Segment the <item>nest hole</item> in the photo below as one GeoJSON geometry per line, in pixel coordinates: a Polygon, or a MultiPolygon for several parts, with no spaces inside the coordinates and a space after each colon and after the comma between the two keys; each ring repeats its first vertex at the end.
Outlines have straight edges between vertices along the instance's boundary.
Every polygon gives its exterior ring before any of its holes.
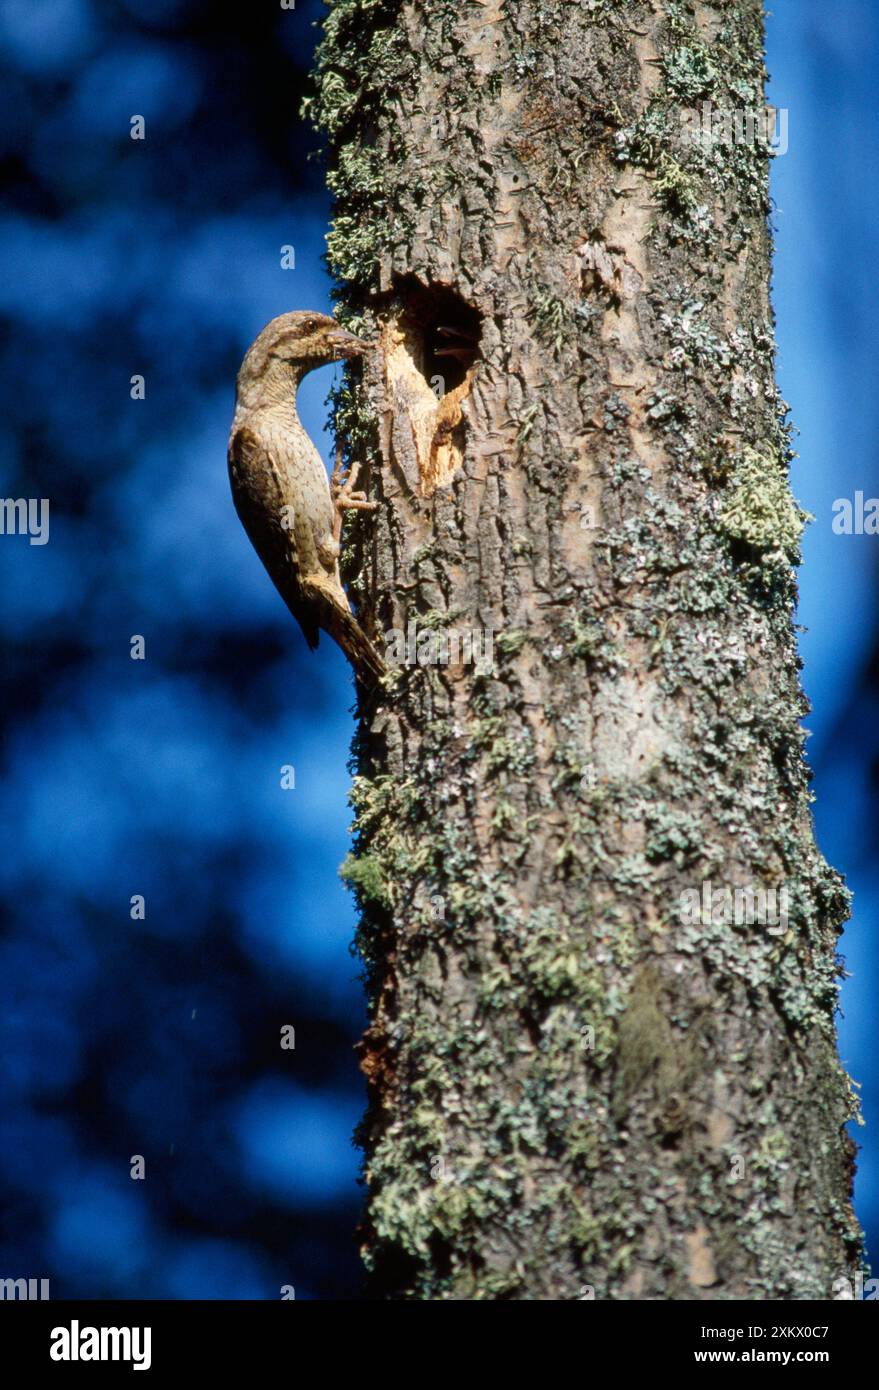
{"type": "Polygon", "coordinates": [[[398,282],[397,295],[402,311],[398,319],[398,327],[403,334],[413,362],[436,397],[440,398],[464,383],[470,370],[479,358],[482,323],[482,315],[450,287],[440,285],[426,286],[416,279],[409,277],[398,282]]]}
{"type": "Polygon", "coordinates": [[[393,304],[383,329],[385,370],[397,429],[409,437],[402,445],[403,454],[417,465],[410,476],[425,497],[449,483],[463,463],[465,440],[463,405],[470,391],[472,371],[480,356],[481,314],[448,286],[427,286],[410,276],[396,284],[393,304]]]}

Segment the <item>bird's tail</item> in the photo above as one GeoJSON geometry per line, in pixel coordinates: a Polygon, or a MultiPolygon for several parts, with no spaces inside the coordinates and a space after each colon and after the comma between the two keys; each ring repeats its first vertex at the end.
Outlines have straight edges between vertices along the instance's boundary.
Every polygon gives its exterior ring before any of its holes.
{"type": "Polygon", "coordinates": [[[323,584],[313,582],[303,586],[311,591],[307,594],[314,606],[320,628],[333,638],[348,658],[360,682],[370,689],[387,670],[384,661],[351,612],[347,596],[342,588],[331,583],[323,584]]]}

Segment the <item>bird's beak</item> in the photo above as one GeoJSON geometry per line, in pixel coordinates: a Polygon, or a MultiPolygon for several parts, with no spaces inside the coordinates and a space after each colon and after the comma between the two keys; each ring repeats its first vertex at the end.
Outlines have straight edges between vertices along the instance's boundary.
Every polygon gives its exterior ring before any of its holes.
{"type": "Polygon", "coordinates": [[[338,356],[345,360],[349,360],[370,351],[373,345],[357,337],[343,328],[339,327],[330,331],[327,336],[330,344],[338,356]]]}

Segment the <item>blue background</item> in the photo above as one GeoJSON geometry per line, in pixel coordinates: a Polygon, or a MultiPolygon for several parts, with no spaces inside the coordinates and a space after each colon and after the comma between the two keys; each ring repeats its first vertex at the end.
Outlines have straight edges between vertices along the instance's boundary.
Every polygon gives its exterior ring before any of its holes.
{"type": "MultiPolygon", "coordinates": [[[[335,873],[347,849],[352,684],[344,660],[328,640],[311,657],[248,544],[230,505],[224,458],[241,351],[270,316],[293,307],[328,307],[330,286],[320,261],[329,209],[311,134],[296,115],[321,5],[224,8],[195,0],[0,0],[0,142],[4,195],[0,218],[0,393],[0,496],[51,498],[49,545],[13,536],[0,540],[4,718],[0,882],[7,917],[0,945],[0,1277],[51,1277],[53,1297],[275,1298],[290,1283],[298,1298],[359,1296],[357,1155],[350,1137],[365,1100],[352,1049],[364,1025],[363,995],[349,947],[355,913],[335,873]],[[131,115],[145,116],[146,140],[129,139],[131,115]],[[132,374],[145,376],[146,400],[129,399],[132,374]],[[145,895],[146,920],[130,919],[131,895],[145,895]],[[132,635],[145,637],[146,661],[129,659],[132,635]],[[296,1028],[296,1051],[279,1048],[282,1025],[296,1028]],[[129,1178],[133,1154],[146,1158],[146,1181],[129,1178]],[[283,765],[295,766],[295,790],[280,789],[283,765]],[[295,270],[281,270],[282,245],[295,247],[295,270]]],[[[789,110],[789,151],[773,163],[781,385],[802,433],[794,490],[817,519],[806,537],[801,609],[820,846],[856,892],[855,914],[842,943],[851,973],[843,991],[842,1056],[862,1088],[867,1120],[857,1188],[859,1213],[875,1243],[879,1213],[876,1075],[871,1053],[879,882],[875,821],[878,681],[876,538],[832,535],[832,499],[877,487],[874,270],[879,12],[868,0],[780,0],[769,23],[770,98],[789,110]]],[[[320,435],[332,370],[309,377],[299,400],[309,430],[320,435]]]]}

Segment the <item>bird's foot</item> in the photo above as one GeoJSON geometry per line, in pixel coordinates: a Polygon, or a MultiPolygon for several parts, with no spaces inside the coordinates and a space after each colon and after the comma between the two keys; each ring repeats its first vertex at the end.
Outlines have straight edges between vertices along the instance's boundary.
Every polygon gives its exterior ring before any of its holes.
{"type": "Polygon", "coordinates": [[[330,482],[330,489],[335,513],[334,522],[334,537],[339,540],[344,510],[375,510],[378,504],[367,499],[364,491],[354,489],[360,465],[355,461],[347,472],[342,466],[341,453],[337,452],[336,464],[330,482]]]}

